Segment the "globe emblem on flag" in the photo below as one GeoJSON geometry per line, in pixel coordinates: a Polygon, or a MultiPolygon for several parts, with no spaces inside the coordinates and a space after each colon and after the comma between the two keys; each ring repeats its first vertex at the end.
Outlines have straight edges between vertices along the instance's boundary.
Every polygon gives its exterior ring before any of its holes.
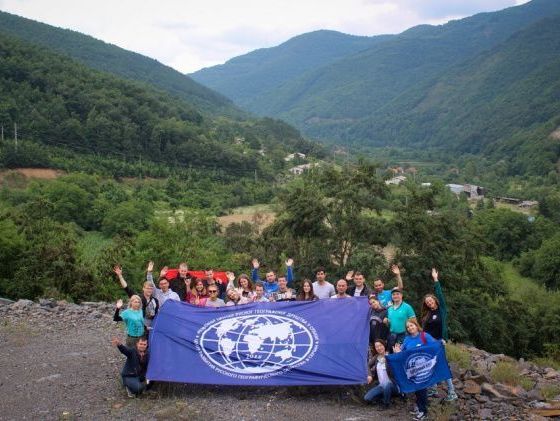
{"type": "Polygon", "coordinates": [[[405,370],[407,378],[414,383],[419,384],[428,381],[432,376],[434,372],[434,368],[437,363],[437,357],[426,353],[416,353],[407,358],[405,365],[405,370]]]}
{"type": "Polygon", "coordinates": [[[275,375],[286,372],[307,362],[315,353],[318,345],[318,338],[315,329],[302,318],[292,314],[273,311],[265,312],[261,310],[259,313],[241,316],[237,315],[231,315],[216,319],[206,324],[198,331],[196,345],[203,360],[214,369],[240,375],[256,376],[267,375],[275,375]]]}

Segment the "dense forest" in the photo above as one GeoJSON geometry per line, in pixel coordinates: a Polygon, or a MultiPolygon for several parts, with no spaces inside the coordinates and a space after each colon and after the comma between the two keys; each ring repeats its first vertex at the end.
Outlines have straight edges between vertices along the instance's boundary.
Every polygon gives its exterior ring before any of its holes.
{"type": "MultiPolygon", "coordinates": [[[[136,161],[143,160],[148,168],[151,162],[167,163],[171,166],[191,166],[197,168],[216,168],[224,172],[253,176],[255,171],[269,177],[276,169],[270,161],[281,165],[286,154],[293,151],[322,155],[322,148],[303,139],[299,132],[283,122],[267,118],[237,121],[224,117],[209,117],[182,101],[153,88],[90,69],[67,58],[0,34],[0,89],[3,94],[0,100],[0,122],[6,131],[5,137],[14,137],[12,130],[17,124],[19,138],[40,143],[103,156],[113,156],[136,161]]],[[[49,164],[29,161],[27,165],[40,166],[49,164]]],[[[5,166],[16,165],[6,161],[5,166]]],[[[28,160],[29,154],[21,154],[28,160]]]]}
{"type": "Polygon", "coordinates": [[[14,37],[26,42],[38,45],[61,54],[68,56],[90,68],[106,72],[123,78],[145,83],[164,91],[174,96],[204,112],[214,115],[228,115],[238,117],[246,117],[246,113],[235,107],[231,101],[222,95],[197,83],[192,79],[173,69],[151,58],[115,46],[81,33],[54,27],[49,25],[0,11],[0,32],[14,37]]]}

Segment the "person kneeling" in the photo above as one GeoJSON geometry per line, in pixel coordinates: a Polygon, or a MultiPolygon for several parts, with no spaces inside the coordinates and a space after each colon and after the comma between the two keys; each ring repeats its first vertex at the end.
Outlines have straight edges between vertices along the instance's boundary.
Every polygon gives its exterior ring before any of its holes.
{"type": "Polygon", "coordinates": [[[368,384],[371,384],[375,375],[378,381],[378,385],[369,390],[364,397],[364,400],[369,403],[374,401],[376,399],[383,398],[383,404],[382,409],[388,408],[390,404],[392,396],[398,394],[398,389],[392,375],[385,358],[388,353],[386,347],[386,342],[381,339],[377,339],[374,343],[375,353],[377,353],[369,358],[368,365],[370,374],[368,376],[368,384]]]}
{"type": "Polygon", "coordinates": [[[136,343],[135,347],[130,347],[124,346],[116,337],[112,341],[112,345],[117,347],[121,353],[127,357],[125,364],[121,372],[122,381],[129,397],[135,397],[140,395],[145,390],[148,383],[146,379],[146,374],[149,360],[148,341],[145,337],[141,337],[136,343]]]}

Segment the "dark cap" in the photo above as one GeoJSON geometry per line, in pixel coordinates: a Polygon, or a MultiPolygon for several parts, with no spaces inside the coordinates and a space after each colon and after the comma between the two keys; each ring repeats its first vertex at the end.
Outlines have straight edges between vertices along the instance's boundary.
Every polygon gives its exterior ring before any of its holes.
{"type": "Polygon", "coordinates": [[[394,292],[401,293],[402,295],[402,290],[398,287],[394,287],[391,291],[391,294],[396,293],[394,292]]]}

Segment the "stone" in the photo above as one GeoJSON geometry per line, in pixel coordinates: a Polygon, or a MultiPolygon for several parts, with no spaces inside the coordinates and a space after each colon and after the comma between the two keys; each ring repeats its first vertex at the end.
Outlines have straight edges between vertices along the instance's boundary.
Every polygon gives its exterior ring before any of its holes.
{"type": "Polygon", "coordinates": [[[491,381],[488,376],[479,373],[475,373],[473,374],[467,375],[464,380],[470,380],[475,382],[480,385],[484,383],[490,383],[491,381]]]}
{"type": "Polygon", "coordinates": [[[496,398],[499,400],[505,399],[505,397],[489,383],[484,383],[481,385],[481,389],[483,393],[491,397],[496,398]]]}
{"type": "Polygon", "coordinates": [[[12,300],[0,297],[0,305],[10,305],[14,303],[14,301],[12,300]]]}
{"type": "Polygon", "coordinates": [[[489,402],[489,398],[487,396],[481,395],[476,395],[475,398],[479,403],[487,403],[489,402]]]}
{"type": "Polygon", "coordinates": [[[25,308],[30,307],[33,305],[33,301],[25,299],[21,299],[19,300],[13,304],[12,303],[12,308],[25,308]]]}
{"type": "Polygon", "coordinates": [[[538,401],[543,400],[543,397],[539,389],[535,388],[528,392],[526,396],[528,400],[533,401],[537,400],[538,401]]]}
{"type": "Polygon", "coordinates": [[[47,381],[51,381],[61,377],[61,374],[57,374],[59,373],[44,377],[43,377],[35,381],[39,383],[42,382],[47,381]]]}
{"type": "Polygon", "coordinates": [[[56,301],[55,303],[54,299],[45,299],[43,298],[39,300],[39,305],[42,307],[54,308],[56,305],[56,301]]]}
{"type": "Polygon", "coordinates": [[[498,383],[494,385],[494,387],[501,395],[508,397],[520,397],[523,392],[523,389],[519,387],[515,387],[498,383]]]}
{"type": "Polygon", "coordinates": [[[471,380],[466,380],[464,383],[463,393],[467,394],[476,395],[481,393],[481,386],[477,383],[471,380]]]}
{"type": "Polygon", "coordinates": [[[553,379],[557,377],[560,377],[560,373],[554,369],[549,367],[545,368],[544,378],[547,379],[553,379]]]}
{"type": "Polygon", "coordinates": [[[480,419],[491,419],[492,417],[492,410],[485,408],[481,409],[480,409],[478,414],[479,414],[480,419]]]}

